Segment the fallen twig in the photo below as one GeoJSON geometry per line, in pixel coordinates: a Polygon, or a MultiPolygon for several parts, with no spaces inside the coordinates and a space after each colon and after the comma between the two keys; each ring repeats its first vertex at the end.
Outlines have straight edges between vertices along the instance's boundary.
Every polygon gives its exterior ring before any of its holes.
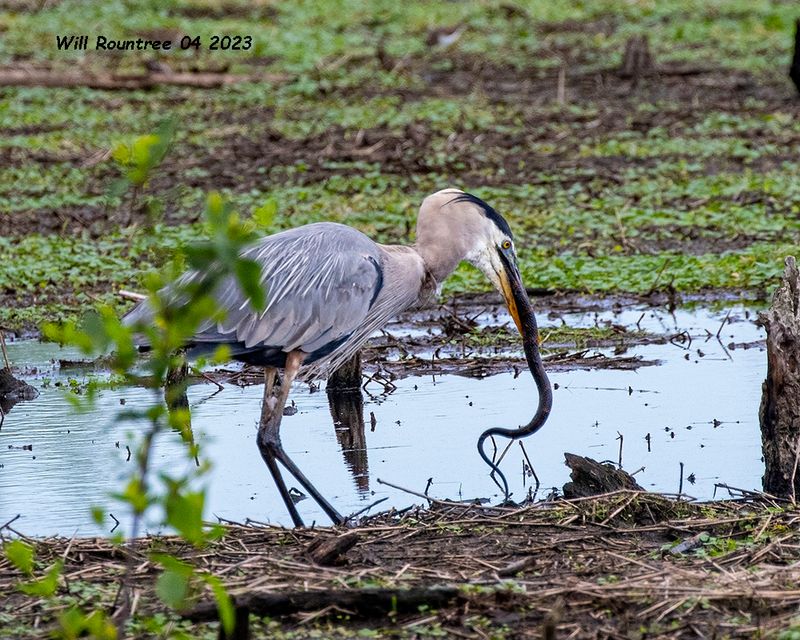
{"type": "Polygon", "coordinates": [[[139,293],[126,290],[119,290],[117,294],[121,298],[135,301],[139,301],[146,300],[147,296],[139,293]]]}
{"type": "MultiPolygon", "coordinates": [[[[0,86],[82,87],[110,90],[136,90],[152,88],[161,85],[181,86],[210,89],[219,88],[226,85],[245,82],[262,81],[268,78],[263,75],[251,76],[222,73],[153,73],[131,76],[105,75],[86,73],[63,72],[35,69],[6,69],[0,69],[0,86]]],[[[285,76],[276,77],[271,80],[286,80],[285,76]]]]}

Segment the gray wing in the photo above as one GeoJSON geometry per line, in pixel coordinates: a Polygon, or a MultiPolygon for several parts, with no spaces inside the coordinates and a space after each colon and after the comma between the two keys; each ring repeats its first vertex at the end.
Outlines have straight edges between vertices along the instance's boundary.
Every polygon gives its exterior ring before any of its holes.
{"type": "MultiPolygon", "coordinates": [[[[275,347],[287,352],[299,348],[308,354],[351,334],[362,324],[382,285],[381,255],[377,245],[361,232],[347,226],[333,223],[316,223],[268,236],[243,252],[244,256],[255,259],[262,267],[261,282],[266,291],[267,305],[263,312],[255,313],[234,278],[225,278],[214,291],[219,307],[226,312],[225,320],[216,324],[211,321],[202,324],[193,339],[195,343],[237,342],[248,348],[261,345],[275,347]]],[[[141,312],[136,318],[137,308],[125,319],[132,322],[143,319],[141,312]]],[[[183,278],[194,279],[198,274],[190,272],[183,278]]]]}

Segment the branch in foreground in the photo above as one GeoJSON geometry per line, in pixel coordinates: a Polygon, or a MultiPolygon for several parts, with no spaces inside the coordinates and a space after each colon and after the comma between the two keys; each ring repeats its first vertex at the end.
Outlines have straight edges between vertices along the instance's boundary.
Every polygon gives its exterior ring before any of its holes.
{"type": "MultiPolygon", "coordinates": [[[[220,638],[235,640],[249,638],[248,621],[250,613],[260,616],[285,616],[305,612],[313,612],[327,609],[365,617],[382,617],[391,613],[415,613],[424,605],[433,609],[445,607],[460,596],[459,588],[454,586],[439,586],[426,588],[396,589],[370,589],[305,591],[282,593],[249,593],[235,597],[236,623],[233,632],[226,636],[220,630],[220,638]]],[[[218,610],[216,602],[203,602],[182,616],[194,622],[205,622],[219,620],[218,610]]]]}

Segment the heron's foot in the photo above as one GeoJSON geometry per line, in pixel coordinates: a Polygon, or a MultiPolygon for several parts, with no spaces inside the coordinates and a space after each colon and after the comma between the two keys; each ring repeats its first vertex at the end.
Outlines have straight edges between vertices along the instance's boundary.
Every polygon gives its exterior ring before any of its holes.
{"type": "Polygon", "coordinates": [[[308,479],[283,449],[278,434],[267,431],[259,432],[258,443],[261,454],[274,478],[283,499],[296,526],[303,526],[300,518],[290,494],[285,485],[276,464],[278,462],[295,478],[300,485],[318,504],[335,525],[342,525],[346,520],[324,497],[308,479]]]}
{"type": "Polygon", "coordinates": [[[257,439],[257,443],[262,457],[270,473],[292,519],[295,527],[304,527],[304,523],[298,512],[290,492],[287,488],[277,463],[280,457],[283,452],[278,435],[269,433],[260,429],[257,439]]]}

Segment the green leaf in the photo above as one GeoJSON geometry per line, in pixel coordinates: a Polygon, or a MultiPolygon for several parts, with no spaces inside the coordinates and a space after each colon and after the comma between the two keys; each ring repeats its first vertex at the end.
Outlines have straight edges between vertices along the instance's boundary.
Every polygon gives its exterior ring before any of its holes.
{"type": "Polygon", "coordinates": [[[216,601],[220,619],[223,629],[228,637],[232,634],[235,623],[235,610],[233,602],[225,587],[219,578],[210,574],[203,574],[203,579],[211,588],[216,601]]]}
{"type": "Polygon", "coordinates": [[[19,584],[18,588],[24,593],[31,596],[50,597],[54,594],[58,586],[58,582],[63,566],[63,562],[59,560],[52,566],[42,578],[19,584]]]}
{"type": "Polygon", "coordinates": [[[258,312],[262,311],[266,305],[266,296],[261,284],[261,267],[256,261],[242,258],[236,261],[235,269],[238,282],[244,292],[249,299],[250,303],[254,310],[258,312]]]}
{"type": "Polygon", "coordinates": [[[14,540],[4,545],[3,551],[6,557],[17,569],[27,575],[32,575],[34,566],[34,548],[30,545],[20,540],[14,540]]]}
{"type": "Polygon", "coordinates": [[[143,489],[143,486],[139,478],[134,477],[130,479],[123,492],[118,494],[114,494],[114,497],[130,505],[135,513],[143,513],[149,505],[149,498],[143,489]]]}
{"type": "Polygon", "coordinates": [[[158,579],[156,585],[156,593],[163,602],[173,608],[179,610],[185,608],[189,598],[191,581],[194,575],[194,568],[189,564],[169,554],[152,554],[151,559],[164,567],[164,572],[158,579]]]}
{"type": "Polygon", "coordinates": [[[270,198],[263,203],[263,205],[255,209],[252,214],[253,221],[255,222],[258,227],[265,228],[270,227],[278,210],[278,204],[276,198],[270,198]]]}
{"type": "Polygon", "coordinates": [[[205,496],[204,492],[189,492],[181,493],[180,486],[171,488],[165,499],[166,522],[177,530],[184,539],[195,545],[201,545],[206,542],[202,517],[204,506],[205,496]]]}
{"type": "Polygon", "coordinates": [[[179,610],[184,609],[188,601],[189,591],[189,577],[181,572],[177,572],[169,569],[164,571],[157,580],[156,585],[156,593],[163,603],[174,609],[179,610]]]}
{"type": "Polygon", "coordinates": [[[75,640],[79,638],[88,636],[95,640],[114,640],[118,637],[116,628],[103,611],[97,610],[93,611],[87,615],[77,607],[73,607],[59,616],[59,629],[54,636],[67,640],[75,640]]]}
{"type": "Polygon", "coordinates": [[[217,347],[212,355],[211,362],[214,364],[221,364],[226,362],[231,359],[231,349],[229,345],[225,344],[221,344],[221,345],[217,347]]]}

